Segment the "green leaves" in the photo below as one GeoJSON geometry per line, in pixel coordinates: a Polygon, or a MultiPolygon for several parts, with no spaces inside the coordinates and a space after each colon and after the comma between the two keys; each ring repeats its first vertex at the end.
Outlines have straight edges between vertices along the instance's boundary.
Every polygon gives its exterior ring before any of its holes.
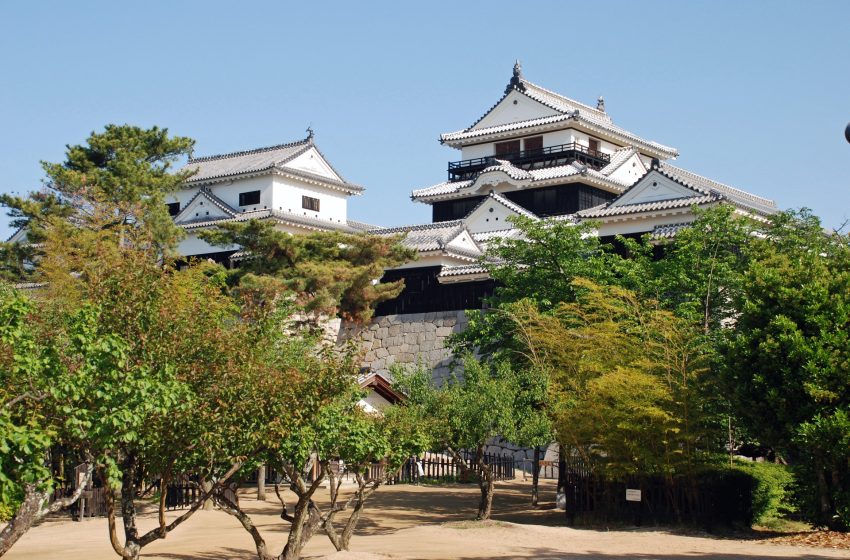
{"type": "Polygon", "coordinates": [[[850,407],[850,240],[846,235],[824,231],[816,217],[804,210],[776,215],[761,236],[750,241],[748,252],[752,261],[743,282],[741,312],[724,348],[726,355],[723,372],[728,393],[748,428],[766,444],[776,449],[795,465],[804,514],[815,523],[835,527],[850,527],[850,482],[844,476],[850,456],[850,426],[846,421],[850,407]]]}
{"type": "Polygon", "coordinates": [[[384,270],[415,259],[414,253],[400,245],[397,238],[390,238],[329,232],[320,232],[302,235],[293,235],[275,228],[273,221],[252,220],[245,223],[224,224],[216,229],[202,232],[200,237],[215,245],[226,246],[239,245],[250,255],[232,275],[230,280],[247,300],[272,301],[284,294],[294,294],[297,303],[304,311],[321,315],[340,315],[353,321],[367,321],[379,303],[397,296],[403,287],[402,281],[383,284],[374,282],[383,277],[384,270]]]}

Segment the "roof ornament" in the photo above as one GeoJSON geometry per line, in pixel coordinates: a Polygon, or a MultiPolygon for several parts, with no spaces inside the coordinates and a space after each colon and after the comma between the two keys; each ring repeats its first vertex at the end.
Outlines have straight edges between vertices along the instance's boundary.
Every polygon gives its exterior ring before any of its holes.
{"type": "Polygon", "coordinates": [[[597,110],[602,111],[600,112],[605,112],[605,102],[603,96],[599,95],[597,102],[597,110]]]}
{"type": "Polygon", "coordinates": [[[306,130],[307,134],[308,134],[307,139],[310,140],[314,137],[314,132],[311,126],[309,124],[306,130]]]}
{"type": "Polygon", "coordinates": [[[512,89],[516,89],[522,92],[524,92],[526,88],[523,82],[522,71],[522,66],[518,58],[515,62],[513,69],[512,77],[508,85],[505,90],[506,96],[512,89]]]}
{"type": "Polygon", "coordinates": [[[651,169],[659,169],[660,167],[660,160],[657,158],[652,158],[651,163],[651,169]]]}

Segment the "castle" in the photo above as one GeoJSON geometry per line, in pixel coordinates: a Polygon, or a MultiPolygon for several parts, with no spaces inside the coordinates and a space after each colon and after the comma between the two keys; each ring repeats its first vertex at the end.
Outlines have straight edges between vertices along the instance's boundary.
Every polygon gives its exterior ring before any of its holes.
{"type": "Polygon", "coordinates": [[[441,134],[440,142],[460,151],[460,160],[448,162],[446,181],[412,191],[411,200],[432,206],[431,223],[382,229],[348,219],[347,197],[363,194],[364,188],[344,180],[316,146],[312,132],[303,140],[273,147],[191,159],[186,166],[197,172],[169,202],[175,221],[188,232],[179,249],[183,255],[208,258],[227,263],[239,247],[214,248],[196,236],[198,231],[228,221],[273,220],[280,229],[294,233],[321,230],[367,232],[377,235],[404,235],[403,243],[418,252],[418,259],[385,273],[384,281],[405,278],[405,288],[399,298],[380,304],[371,325],[343,327],[342,336],[358,336],[366,352],[365,367],[380,376],[393,362],[428,361],[438,376],[446,374],[450,357],[443,343],[446,336],[463,328],[466,321],[464,310],[481,308],[483,299],[491,294],[494,286],[480,260],[493,238],[519,235],[509,219],[516,215],[538,220],[594,221],[600,238],[648,234],[657,239],[669,239],[695,219],[693,208],[729,203],[737,213],[760,221],[778,210],[775,202],[707,178],[669,163],[679,154],[676,149],[639,136],[615,124],[600,96],[594,107],[563,96],[526,80],[518,62],[500,99],[466,129],[441,134]]]}

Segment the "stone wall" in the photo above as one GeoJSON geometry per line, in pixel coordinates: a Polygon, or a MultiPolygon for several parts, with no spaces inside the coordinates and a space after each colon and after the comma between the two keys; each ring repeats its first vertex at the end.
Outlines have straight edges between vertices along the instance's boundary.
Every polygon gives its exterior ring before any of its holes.
{"type": "Polygon", "coordinates": [[[393,363],[414,364],[419,360],[432,369],[434,378],[440,380],[448,377],[452,360],[450,351],[445,344],[446,338],[451,334],[462,331],[466,326],[468,321],[464,311],[439,312],[393,315],[376,317],[369,324],[362,326],[343,324],[340,329],[339,340],[357,339],[365,353],[362,365],[375,372],[386,373],[393,363]]]}
{"type": "MultiPolygon", "coordinates": [[[[445,343],[448,336],[466,329],[468,320],[464,311],[443,312],[391,315],[374,318],[369,324],[361,326],[343,322],[339,330],[338,341],[357,340],[364,352],[362,367],[385,374],[393,363],[414,364],[419,360],[432,370],[432,376],[438,383],[450,375],[453,358],[445,343]]],[[[486,452],[515,457],[517,469],[529,472],[532,464],[533,450],[496,438],[487,445],[486,452]]],[[[545,450],[544,459],[557,462],[557,444],[552,444],[545,450]]]]}

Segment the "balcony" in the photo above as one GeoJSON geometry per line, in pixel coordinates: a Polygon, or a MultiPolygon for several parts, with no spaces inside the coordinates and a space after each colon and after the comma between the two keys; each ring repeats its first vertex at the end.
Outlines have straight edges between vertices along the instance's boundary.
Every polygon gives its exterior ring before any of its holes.
{"type": "Polygon", "coordinates": [[[517,167],[528,170],[566,165],[573,162],[578,162],[598,170],[610,162],[610,155],[592,149],[579,143],[573,143],[558,145],[538,149],[452,162],[448,166],[448,180],[453,182],[470,179],[476,174],[486,168],[495,164],[494,159],[507,160],[517,167]]]}

